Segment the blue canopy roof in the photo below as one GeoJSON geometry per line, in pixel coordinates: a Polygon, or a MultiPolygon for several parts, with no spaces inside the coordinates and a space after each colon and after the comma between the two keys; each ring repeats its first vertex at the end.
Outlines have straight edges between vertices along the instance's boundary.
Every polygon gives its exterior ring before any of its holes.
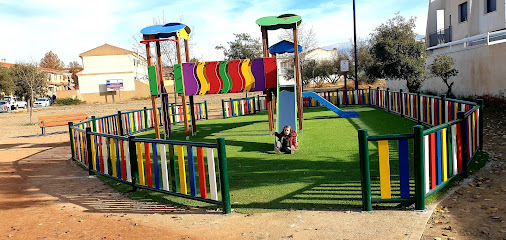
{"type": "MultiPolygon", "coordinates": [[[[274,53],[278,54],[289,53],[293,53],[294,51],[294,43],[287,40],[283,40],[273,45],[269,48],[269,52],[272,54],[274,53]]],[[[298,46],[298,51],[301,52],[304,50],[302,48],[299,44],[298,46]]]]}

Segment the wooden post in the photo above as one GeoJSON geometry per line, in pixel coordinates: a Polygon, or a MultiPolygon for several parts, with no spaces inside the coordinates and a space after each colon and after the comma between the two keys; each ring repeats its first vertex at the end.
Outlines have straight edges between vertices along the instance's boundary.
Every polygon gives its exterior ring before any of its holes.
{"type": "MultiPolygon", "coordinates": [[[[192,124],[192,136],[195,136],[197,132],[196,123],[195,113],[194,100],[194,96],[189,96],[190,102],[190,113],[192,124]]],[[[189,53],[189,40],[187,39],[184,40],[185,50],[186,62],[190,62],[191,61],[189,53]]]]}
{"type": "Polygon", "coordinates": [[[163,67],[161,53],[160,42],[156,42],[157,59],[159,67],[158,70],[158,74],[160,82],[159,87],[159,91],[158,91],[161,97],[161,106],[162,104],[161,111],[161,117],[163,120],[164,131],[165,139],[170,136],[171,128],[170,123],[171,125],[170,120],[167,116],[168,112],[167,114],[168,99],[162,95],[162,94],[167,91],[162,91],[162,89],[165,90],[163,76],[163,67]]]}
{"type": "MultiPolygon", "coordinates": [[[[184,123],[185,135],[188,140],[190,135],[189,128],[189,124],[188,119],[186,106],[187,102],[186,101],[186,97],[184,91],[184,83],[183,86],[183,92],[181,96],[182,97],[183,115],[184,123]]],[[[179,37],[177,35],[175,36],[176,40],[176,46],[178,63],[181,64],[182,64],[181,54],[179,37]]]]}
{"type": "MultiPolygon", "coordinates": [[[[275,130],[274,129],[274,118],[273,107],[272,96],[272,92],[269,88],[266,91],[267,98],[266,96],[266,103],[268,114],[269,128],[269,132],[270,130],[272,134],[275,130]]],[[[265,27],[261,27],[262,36],[262,40],[263,56],[265,58],[269,57],[268,44],[268,37],[267,30],[265,27]]]]}
{"type": "MultiPolygon", "coordinates": [[[[154,120],[155,124],[154,129],[155,127],[155,137],[158,139],[160,139],[160,134],[158,122],[158,115],[156,109],[157,109],[156,102],[156,96],[151,96],[151,100],[153,111],[154,120]]],[[[153,66],[150,49],[150,42],[146,43],[146,54],[147,62],[148,66],[153,66]]]]}
{"type": "Polygon", "coordinates": [[[298,48],[297,27],[297,23],[294,23],[293,26],[294,49],[295,73],[296,73],[295,77],[296,83],[297,97],[298,119],[299,127],[299,131],[302,131],[303,127],[303,115],[302,96],[301,79],[300,66],[299,53],[298,48]]]}

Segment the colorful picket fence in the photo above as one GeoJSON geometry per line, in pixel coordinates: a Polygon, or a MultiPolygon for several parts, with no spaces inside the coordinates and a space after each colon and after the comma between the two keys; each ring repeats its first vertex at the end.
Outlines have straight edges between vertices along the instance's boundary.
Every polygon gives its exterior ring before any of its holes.
{"type": "MultiPolygon", "coordinates": [[[[185,122],[184,121],[183,107],[182,104],[171,104],[169,108],[169,113],[171,117],[171,123],[174,124],[185,122]]],[[[208,118],[208,114],[207,101],[202,102],[194,104],[195,119],[198,120],[207,120],[208,118]]],[[[186,107],[187,109],[187,115],[188,119],[192,119],[190,117],[190,107],[187,103],[186,107]]]]}
{"type": "MultiPolygon", "coordinates": [[[[92,131],[93,125],[87,123],[79,123],[74,126],[69,123],[69,133],[71,142],[72,158],[89,169],[90,174],[99,174],[131,185],[133,189],[140,188],[147,189],[172,195],[223,206],[224,213],[230,213],[230,200],[228,182],[228,174],[224,138],[218,138],[215,143],[203,143],[137,138],[133,136],[121,136],[92,131]]],[[[133,117],[127,114],[122,116],[133,117]]]]}
{"type": "Polygon", "coordinates": [[[222,99],[223,118],[227,118],[248,115],[255,114],[258,110],[258,106],[257,97],[250,97],[248,98],[231,99],[227,100],[222,99]]]}
{"type": "Polygon", "coordinates": [[[368,136],[366,129],[359,129],[359,149],[362,189],[363,210],[372,211],[372,203],[415,203],[415,209],[425,210],[425,199],[441,189],[449,183],[456,177],[467,174],[467,166],[482,146],[483,126],[483,102],[480,100],[476,103],[426,95],[398,92],[391,92],[387,90],[373,89],[370,94],[371,104],[380,108],[427,125],[429,129],[424,130],[420,125],[415,126],[413,133],[405,134],[374,136],[368,136]],[[373,197],[371,178],[369,142],[376,142],[378,149],[377,158],[378,168],[379,178],[379,186],[374,193],[380,197],[373,197]],[[392,162],[392,156],[399,160],[392,162]],[[408,144],[409,140],[413,144],[408,144]]]}
{"type": "MultiPolygon", "coordinates": [[[[342,90],[338,89],[333,91],[317,92],[318,96],[319,95],[331,103],[336,106],[345,105],[368,105],[370,101],[369,100],[369,89],[347,90],[342,90]]],[[[320,103],[314,99],[308,97],[303,99],[303,107],[321,107],[320,103]]]]}

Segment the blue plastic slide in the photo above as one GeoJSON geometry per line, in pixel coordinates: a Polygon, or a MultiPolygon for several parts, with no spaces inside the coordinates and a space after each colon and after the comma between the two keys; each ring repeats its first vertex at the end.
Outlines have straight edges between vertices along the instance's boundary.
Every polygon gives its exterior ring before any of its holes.
{"type": "Polygon", "coordinates": [[[326,107],[340,116],[341,118],[358,117],[360,116],[358,112],[354,111],[345,111],[340,109],[319,95],[313,92],[303,92],[303,95],[302,93],[303,98],[312,98],[319,102],[321,105],[326,107]]]}
{"type": "Polygon", "coordinates": [[[278,90],[277,109],[276,107],[277,113],[276,112],[277,122],[277,127],[276,131],[281,132],[284,126],[290,126],[295,132],[297,128],[296,121],[297,118],[295,90],[294,86],[290,86],[286,87],[278,86],[278,90]]]}

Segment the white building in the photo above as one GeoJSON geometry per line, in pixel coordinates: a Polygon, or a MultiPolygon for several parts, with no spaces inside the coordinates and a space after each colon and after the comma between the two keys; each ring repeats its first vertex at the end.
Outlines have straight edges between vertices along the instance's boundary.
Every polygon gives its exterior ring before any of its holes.
{"type": "Polygon", "coordinates": [[[80,54],[84,70],[78,73],[79,89],[81,94],[94,93],[107,93],[106,86],[107,80],[123,80],[123,91],[136,91],[136,85],[135,80],[142,82],[148,82],[147,71],[147,62],[145,58],[132,51],[113,46],[108,44],[103,45],[80,54]]]}
{"type": "Polygon", "coordinates": [[[318,62],[325,60],[331,61],[331,60],[335,58],[337,53],[337,49],[327,50],[326,50],[322,48],[317,48],[305,53],[304,52],[304,56],[305,60],[314,60],[318,62]]]}
{"type": "MultiPolygon", "coordinates": [[[[505,0],[429,0],[426,36],[427,51],[428,55],[427,66],[433,62],[435,56],[445,54],[457,60],[454,67],[459,71],[458,76],[450,78],[450,82],[455,82],[452,92],[457,95],[469,96],[474,95],[490,95],[506,97],[506,69],[503,64],[506,60],[506,21],[505,0]]],[[[423,83],[422,89],[442,93],[446,92],[446,85],[438,78],[430,78],[423,83]]],[[[393,89],[402,88],[406,89],[404,83],[399,86],[399,81],[388,81],[387,86],[393,89]]]]}

